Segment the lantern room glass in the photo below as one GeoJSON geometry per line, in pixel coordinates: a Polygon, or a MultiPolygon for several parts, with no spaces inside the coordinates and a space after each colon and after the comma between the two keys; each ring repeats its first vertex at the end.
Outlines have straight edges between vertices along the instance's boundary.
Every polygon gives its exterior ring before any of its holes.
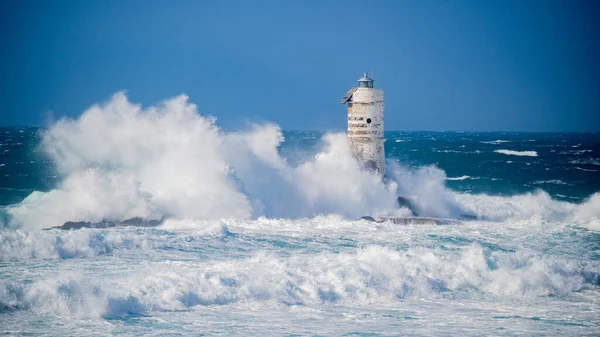
{"type": "Polygon", "coordinates": [[[368,88],[373,88],[373,81],[360,81],[359,83],[359,87],[368,88]]]}

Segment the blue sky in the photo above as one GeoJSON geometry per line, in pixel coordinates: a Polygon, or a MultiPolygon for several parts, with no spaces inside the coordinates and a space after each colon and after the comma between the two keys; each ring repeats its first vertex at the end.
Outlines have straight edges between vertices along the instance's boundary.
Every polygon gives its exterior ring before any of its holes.
{"type": "Polygon", "coordinates": [[[600,131],[600,1],[455,1],[292,1],[111,1],[23,1],[3,0],[0,5],[0,125],[43,125],[49,116],[76,116],[93,103],[105,101],[116,91],[126,90],[132,101],[149,105],[181,93],[187,93],[202,113],[214,115],[224,128],[242,128],[249,122],[272,121],[287,129],[343,130],[346,124],[345,109],[338,101],[365,71],[372,71],[376,87],[384,89],[386,96],[386,130],[527,131],[600,131]]]}

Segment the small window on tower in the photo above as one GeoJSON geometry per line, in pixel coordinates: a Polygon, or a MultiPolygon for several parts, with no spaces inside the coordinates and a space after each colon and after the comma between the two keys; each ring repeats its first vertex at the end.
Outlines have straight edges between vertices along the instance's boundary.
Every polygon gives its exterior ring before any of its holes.
{"type": "Polygon", "coordinates": [[[366,121],[367,123],[368,124],[369,124],[373,121],[369,118],[368,117],[366,121]]]}

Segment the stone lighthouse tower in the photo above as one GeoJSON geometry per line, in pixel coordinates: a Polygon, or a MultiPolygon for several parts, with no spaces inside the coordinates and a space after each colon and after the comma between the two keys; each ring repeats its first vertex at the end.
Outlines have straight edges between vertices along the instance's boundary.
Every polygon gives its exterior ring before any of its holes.
{"type": "Polygon", "coordinates": [[[373,170],[377,171],[382,177],[385,177],[384,130],[384,94],[383,90],[375,89],[373,85],[374,81],[365,73],[363,77],[358,81],[358,86],[349,90],[340,102],[343,104],[348,104],[348,135],[353,155],[364,169],[373,170]]]}

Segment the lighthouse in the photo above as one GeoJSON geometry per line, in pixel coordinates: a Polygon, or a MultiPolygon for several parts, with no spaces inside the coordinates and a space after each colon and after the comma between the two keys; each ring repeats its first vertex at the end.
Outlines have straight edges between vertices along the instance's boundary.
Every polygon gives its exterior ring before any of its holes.
{"type": "Polygon", "coordinates": [[[363,77],[358,80],[358,87],[351,88],[339,102],[343,104],[347,104],[348,118],[348,125],[347,134],[349,138],[352,153],[363,169],[372,170],[377,172],[383,177],[385,177],[384,128],[384,94],[383,90],[374,88],[374,81],[365,73],[363,77]]]}

